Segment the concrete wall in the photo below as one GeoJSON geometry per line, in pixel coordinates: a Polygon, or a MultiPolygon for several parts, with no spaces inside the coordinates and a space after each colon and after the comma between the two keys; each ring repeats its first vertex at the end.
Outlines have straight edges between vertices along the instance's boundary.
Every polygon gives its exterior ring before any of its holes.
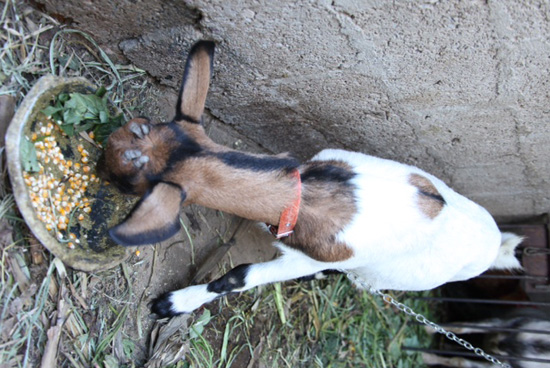
{"type": "Polygon", "coordinates": [[[137,66],[146,70],[162,83],[175,88],[179,85],[182,68],[182,56],[192,42],[200,38],[215,39],[219,44],[215,66],[215,73],[207,105],[213,116],[274,152],[290,150],[303,159],[326,147],[347,148],[416,165],[441,177],[457,190],[484,205],[496,216],[523,216],[547,212],[550,206],[549,183],[550,118],[549,81],[550,59],[550,5],[548,1],[376,1],[337,0],[333,1],[237,1],[175,0],[122,1],[36,0],[45,4],[47,12],[68,18],[76,27],[91,33],[106,47],[121,53],[137,66]]]}

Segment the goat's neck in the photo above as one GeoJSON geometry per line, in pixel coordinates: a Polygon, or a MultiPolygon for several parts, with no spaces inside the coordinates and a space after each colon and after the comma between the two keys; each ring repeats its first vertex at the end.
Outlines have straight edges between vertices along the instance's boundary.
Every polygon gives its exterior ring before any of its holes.
{"type": "MultiPolygon", "coordinates": [[[[195,203],[207,207],[230,213],[252,220],[260,221],[276,225],[283,210],[293,202],[297,193],[297,182],[285,169],[267,170],[255,170],[242,168],[226,163],[216,155],[189,160],[183,163],[183,172],[186,174],[181,176],[182,186],[186,192],[186,204],[195,203]]],[[[251,155],[238,152],[239,155],[244,155],[248,158],[279,159],[275,156],[263,156],[251,155]]],[[[225,148],[222,153],[237,152],[225,148]]]]}

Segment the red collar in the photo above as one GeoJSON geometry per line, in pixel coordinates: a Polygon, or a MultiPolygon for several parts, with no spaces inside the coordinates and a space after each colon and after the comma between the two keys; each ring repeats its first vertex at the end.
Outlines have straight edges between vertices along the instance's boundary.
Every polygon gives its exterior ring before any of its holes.
{"type": "Polygon", "coordinates": [[[301,191],[302,187],[300,175],[299,171],[295,169],[290,173],[297,181],[296,197],[292,203],[288,207],[284,209],[280,217],[279,222],[279,226],[268,225],[270,232],[278,239],[289,236],[292,233],[297,221],[300,207],[301,199],[301,191]]]}

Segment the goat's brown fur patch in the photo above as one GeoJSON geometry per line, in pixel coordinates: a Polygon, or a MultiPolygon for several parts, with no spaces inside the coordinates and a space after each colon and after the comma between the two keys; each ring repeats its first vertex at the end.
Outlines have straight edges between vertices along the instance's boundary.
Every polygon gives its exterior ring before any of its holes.
{"type": "MultiPolygon", "coordinates": [[[[165,170],[170,154],[178,143],[173,135],[173,130],[163,125],[152,125],[150,132],[143,138],[137,138],[129,129],[129,123],[111,136],[107,150],[110,161],[107,165],[112,173],[131,177],[136,193],[143,193],[149,188],[148,175],[163,172],[162,180],[179,185],[186,193],[185,205],[193,203],[231,213],[242,217],[276,225],[283,210],[293,202],[296,191],[296,180],[284,170],[252,170],[232,166],[222,160],[223,154],[232,151],[211,141],[206,135],[201,125],[180,121],[178,125],[185,130],[186,135],[208,153],[172,163],[170,170],[165,170]],[[130,149],[137,149],[150,158],[149,162],[139,169],[123,159],[123,153],[130,149]]],[[[303,252],[314,259],[325,262],[343,261],[353,256],[353,251],[345,244],[338,242],[335,237],[351,220],[356,211],[353,188],[344,178],[354,175],[348,165],[340,161],[320,162],[314,161],[300,167],[300,173],[314,168],[315,172],[303,185],[301,206],[297,224],[293,234],[284,240],[286,244],[303,252]],[[339,169],[334,177],[334,170],[328,172],[328,179],[318,179],[325,168],[339,169]]],[[[263,156],[242,153],[252,157],[269,159],[273,157],[280,159],[285,156],[263,156]]],[[[149,123],[135,118],[132,122],[149,123]]],[[[175,208],[170,207],[169,214],[175,213],[175,208]]],[[[154,226],[161,226],[156,221],[154,226]]]]}
{"type": "MultiPolygon", "coordinates": [[[[282,240],[285,244],[303,252],[312,258],[324,262],[334,262],[343,261],[353,256],[353,250],[343,243],[337,241],[336,236],[352,219],[357,210],[354,195],[354,187],[350,184],[345,182],[314,180],[309,180],[303,183],[302,194],[302,204],[296,226],[293,234],[282,240]]],[[[344,169],[352,175],[350,166],[340,161],[318,162],[314,161],[303,166],[309,167],[336,166],[344,169]]]]}
{"type": "Polygon", "coordinates": [[[206,156],[192,158],[178,163],[172,171],[165,176],[165,180],[180,184],[188,196],[183,204],[189,204],[193,203],[235,214],[242,217],[268,223],[276,224],[283,209],[292,202],[295,190],[295,180],[280,171],[255,171],[231,167],[213,156],[206,156]]]}
{"type": "Polygon", "coordinates": [[[211,69],[211,56],[205,48],[198,48],[193,54],[189,56],[184,84],[181,94],[181,105],[177,107],[181,112],[191,118],[196,122],[200,121],[204,108],[207,94],[209,86],[211,69]]]}
{"type": "Polygon", "coordinates": [[[131,124],[149,124],[148,120],[141,118],[136,118],[131,120],[122,127],[113,133],[109,138],[105,153],[105,163],[109,173],[113,178],[103,175],[106,180],[123,177],[130,178],[130,183],[133,187],[133,191],[137,194],[143,194],[148,189],[150,184],[147,179],[147,176],[160,173],[165,167],[171,153],[177,145],[177,141],[174,138],[174,131],[164,124],[151,124],[150,132],[142,138],[137,137],[130,129],[131,124]],[[124,153],[129,150],[139,150],[141,154],[149,157],[149,161],[138,169],[131,161],[124,158],[124,153]]]}
{"type": "Polygon", "coordinates": [[[431,219],[435,219],[443,209],[445,202],[436,188],[430,180],[423,176],[418,174],[411,174],[409,177],[409,183],[418,189],[417,199],[417,203],[422,213],[431,219]]]}
{"type": "Polygon", "coordinates": [[[163,240],[175,233],[179,227],[177,220],[180,210],[183,195],[181,189],[173,185],[162,183],[158,183],[150,193],[141,200],[125,221],[111,229],[111,234],[120,244],[131,245],[145,244],[163,240]]]}

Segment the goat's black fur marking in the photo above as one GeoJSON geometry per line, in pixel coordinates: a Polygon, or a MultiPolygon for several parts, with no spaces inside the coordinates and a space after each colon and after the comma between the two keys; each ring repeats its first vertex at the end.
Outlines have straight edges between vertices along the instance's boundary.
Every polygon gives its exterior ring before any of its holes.
{"type": "Polygon", "coordinates": [[[174,117],[174,121],[184,121],[182,120],[195,124],[201,124],[201,121],[198,121],[187,115],[182,113],[183,112],[179,112],[178,114],[177,112],[175,119],[174,117]]]}
{"type": "Polygon", "coordinates": [[[446,201],[445,200],[441,195],[427,192],[422,190],[418,190],[420,194],[432,199],[433,199],[439,202],[443,205],[446,205],[446,201]]]}
{"type": "Polygon", "coordinates": [[[172,308],[173,304],[170,300],[172,293],[170,292],[161,295],[153,300],[151,307],[151,311],[159,316],[160,318],[171,317],[181,314],[182,313],[174,312],[172,308]]]}
{"type": "Polygon", "coordinates": [[[349,182],[356,174],[342,167],[327,164],[320,166],[315,166],[311,167],[304,171],[304,172],[301,176],[302,183],[310,180],[325,181],[332,182],[336,182],[345,184],[349,182]]]}
{"type": "MultiPolygon", "coordinates": [[[[169,238],[179,231],[181,225],[177,216],[171,223],[167,223],[164,227],[150,231],[129,235],[125,235],[119,234],[118,230],[127,220],[131,218],[134,213],[140,206],[152,193],[154,189],[149,189],[143,197],[138,202],[124,220],[119,224],[109,229],[109,235],[115,242],[124,246],[134,246],[150,244],[162,241],[169,238]]],[[[180,186],[170,182],[165,182],[165,184],[171,185],[181,190],[181,202],[180,203],[184,201],[186,197],[186,193],[182,190],[180,186]]]]}
{"type": "Polygon", "coordinates": [[[312,281],[329,276],[329,275],[342,274],[342,272],[341,271],[329,269],[330,270],[324,270],[311,275],[306,276],[296,279],[296,281],[301,282],[312,281]]]}
{"type": "Polygon", "coordinates": [[[290,171],[297,168],[299,166],[299,162],[295,158],[277,157],[272,157],[268,156],[260,157],[247,154],[240,152],[230,151],[216,154],[217,158],[227,165],[232,167],[237,168],[261,172],[262,171],[270,171],[279,170],[290,171]]]}
{"type": "Polygon", "coordinates": [[[176,149],[171,152],[166,164],[165,168],[162,173],[158,176],[161,177],[167,172],[171,170],[176,164],[181,162],[191,157],[195,157],[203,151],[202,147],[195,141],[190,137],[176,124],[173,122],[167,124],[170,129],[174,132],[175,140],[179,143],[176,149]]]}
{"type": "Polygon", "coordinates": [[[216,280],[209,283],[207,287],[207,292],[213,292],[219,294],[224,294],[229,293],[244,286],[245,284],[245,279],[247,275],[250,264],[244,264],[236,267],[220,278],[216,280]]]}
{"type": "Polygon", "coordinates": [[[179,121],[185,120],[194,123],[201,123],[186,115],[185,112],[181,111],[181,107],[183,91],[188,77],[189,69],[191,64],[191,60],[194,54],[202,49],[206,51],[210,58],[210,71],[214,70],[213,69],[213,61],[214,55],[215,43],[211,41],[199,41],[193,46],[188,55],[187,61],[185,67],[179,94],[176,107],[176,114],[174,120],[179,121]]]}
{"type": "Polygon", "coordinates": [[[177,218],[172,223],[166,224],[166,226],[160,229],[155,229],[154,231],[150,231],[136,234],[128,236],[127,235],[121,236],[117,231],[120,225],[118,225],[110,229],[109,232],[110,237],[117,243],[124,246],[137,246],[142,245],[151,244],[165,240],[169,238],[178,232],[180,228],[180,224],[177,218]]]}
{"type": "Polygon", "coordinates": [[[137,246],[142,245],[151,244],[162,241],[169,238],[178,232],[180,228],[180,224],[177,219],[172,223],[168,224],[164,227],[160,229],[156,229],[152,231],[136,234],[128,236],[120,236],[117,231],[120,225],[118,225],[110,229],[109,232],[110,237],[117,243],[124,246],[137,246]]]}

